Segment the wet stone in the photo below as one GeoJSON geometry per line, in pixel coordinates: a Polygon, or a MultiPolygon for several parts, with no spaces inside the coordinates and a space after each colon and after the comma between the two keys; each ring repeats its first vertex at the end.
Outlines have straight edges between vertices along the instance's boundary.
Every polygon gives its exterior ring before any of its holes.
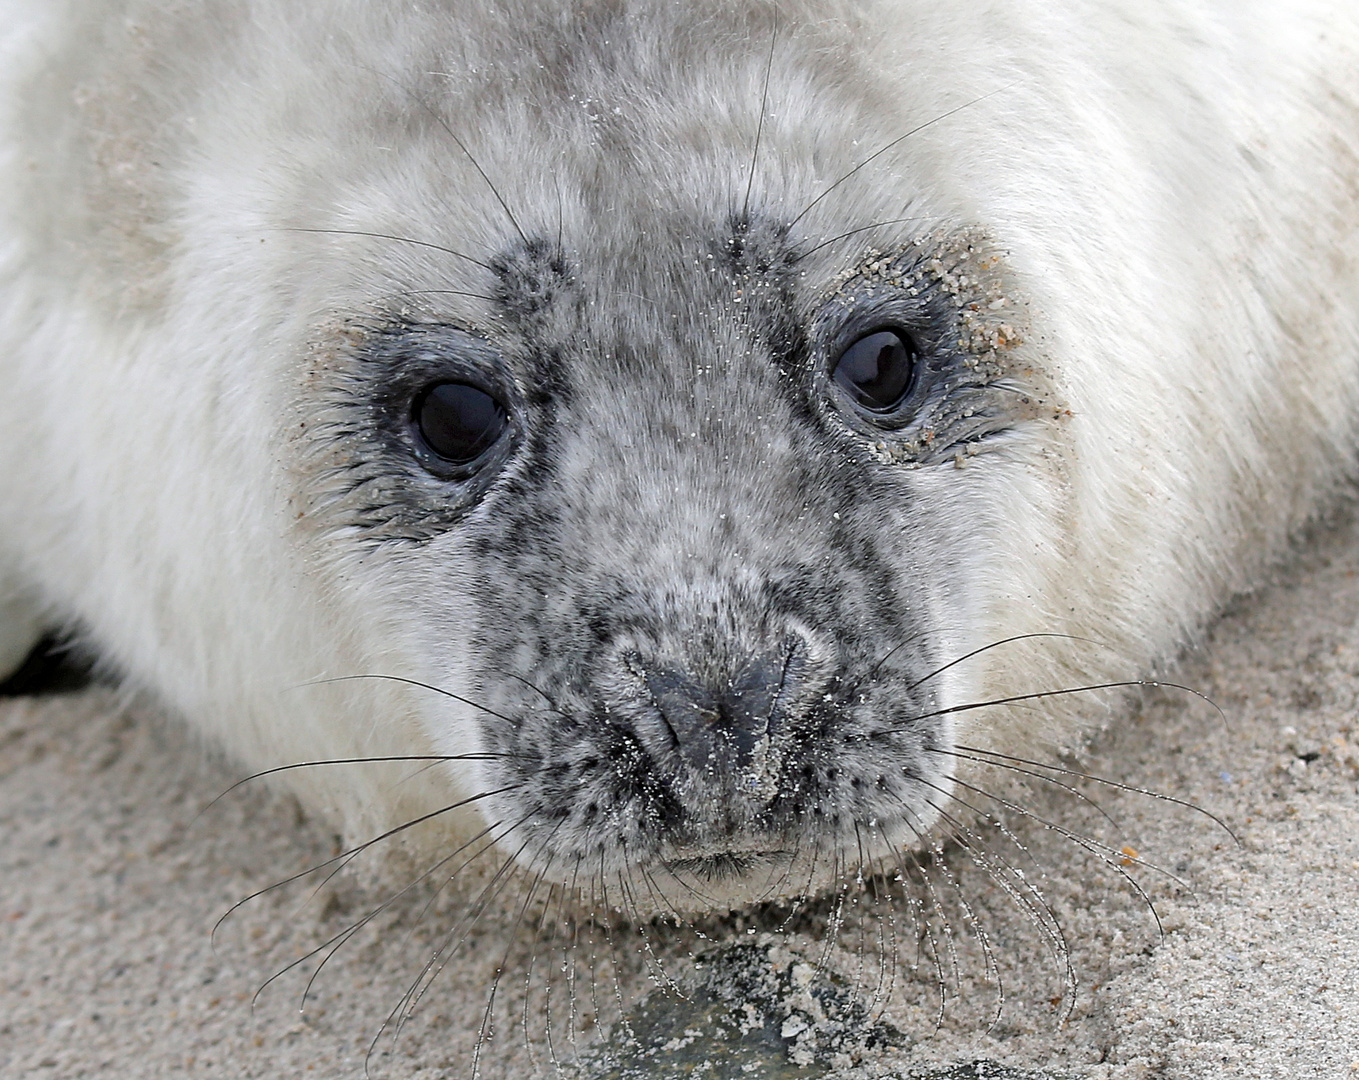
{"type": "Polygon", "coordinates": [[[761,936],[759,940],[721,946],[697,957],[687,972],[649,994],[598,1048],[582,1056],[564,1072],[573,1080],[839,1080],[1063,1080],[1055,1075],[1014,1069],[985,1059],[927,1069],[892,1069],[891,1050],[906,1047],[909,1037],[870,1013],[849,982],[783,947],[776,936],[761,936]]]}
{"type": "Polygon", "coordinates": [[[647,996],[614,1031],[606,1048],[576,1062],[575,1076],[580,1080],[805,1080],[834,1076],[837,1068],[852,1066],[877,1051],[906,1044],[906,1036],[871,1015],[846,982],[767,940],[725,946],[696,958],[691,971],[672,987],[660,987],[647,996]]]}

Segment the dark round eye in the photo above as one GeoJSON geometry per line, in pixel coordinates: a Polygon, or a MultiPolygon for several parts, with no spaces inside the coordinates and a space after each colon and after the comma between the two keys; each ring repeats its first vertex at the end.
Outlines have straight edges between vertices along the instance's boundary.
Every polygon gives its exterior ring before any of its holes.
{"type": "Polygon", "coordinates": [[[507,425],[506,409],[493,397],[479,388],[464,383],[444,382],[428,387],[414,402],[413,419],[423,443],[437,456],[457,465],[469,464],[484,454],[498,439],[507,425]]]}
{"type": "Polygon", "coordinates": [[[833,381],[861,408],[873,412],[887,412],[899,405],[911,389],[917,364],[917,349],[912,339],[902,331],[891,329],[880,329],[858,338],[841,353],[832,372],[833,381]]]}

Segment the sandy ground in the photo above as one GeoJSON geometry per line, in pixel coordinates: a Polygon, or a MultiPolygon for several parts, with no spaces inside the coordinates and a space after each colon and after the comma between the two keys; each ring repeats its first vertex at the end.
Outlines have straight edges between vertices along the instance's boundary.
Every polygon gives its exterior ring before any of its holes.
{"type": "MultiPolygon", "coordinates": [[[[894,1048],[863,1046],[816,1057],[802,1075],[919,1076],[979,1059],[1058,1078],[1359,1078],[1359,529],[1351,522],[1317,533],[1271,586],[1237,604],[1174,674],[1222,708],[1170,691],[1152,691],[1078,763],[1090,772],[1203,805],[1232,826],[1239,844],[1206,817],[1163,801],[1084,782],[1074,785],[1120,824],[1051,783],[1022,797],[1025,808],[1057,828],[992,802],[1006,828],[988,827],[978,856],[954,847],[943,864],[915,873],[898,900],[854,894],[836,948],[818,953],[819,922],[810,918],[777,935],[778,912],[711,926],[707,932],[755,943],[785,975],[821,955],[870,1013],[865,1025],[890,1024],[894,1048]]],[[[0,701],[0,1076],[62,1077],[361,1077],[370,1041],[464,900],[440,900],[420,919],[420,895],[385,912],[325,968],[300,1012],[305,973],[291,972],[251,998],[269,976],[369,911],[381,894],[347,879],[308,902],[308,888],[279,890],[244,907],[211,939],[212,924],[242,896],[330,856],[335,841],[284,798],[250,787],[195,815],[237,776],[189,741],[174,723],[95,688],[66,696],[0,701]]],[[[563,981],[562,955],[531,917],[516,930],[512,909],[479,922],[435,983],[394,1049],[385,1041],[367,1063],[374,1077],[469,1077],[494,969],[504,967],[494,1038],[483,1040],[477,1068],[487,1079],[556,1075],[551,1056],[567,1057],[569,1016],[588,1026],[620,1000],[638,1018],[659,1013],[634,999],[650,987],[641,971],[657,959],[682,982],[694,975],[687,954],[713,947],[692,933],[597,936],[568,954],[578,967],[597,976],[594,996],[563,981]],[[544,1038],[542,972],[550,972],[556,1011],[554,1051],[544,1038]]],[[[776,1018],[773,1036],[796,1048],[798,1024],[776,1018]]],[[[638,1075],[669,1076],[660,1053],[638,1075]]],[[[701,1075],[771,1075],[754,1066],[701,1075]]]]}

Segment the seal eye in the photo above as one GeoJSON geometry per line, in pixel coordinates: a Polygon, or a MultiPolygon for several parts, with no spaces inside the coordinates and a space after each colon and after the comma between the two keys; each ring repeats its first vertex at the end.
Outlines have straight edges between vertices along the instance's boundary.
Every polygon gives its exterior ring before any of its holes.
{"type": "Polygon", "coordinates": [[[463,383],[443,382],[429,387],[416,398],[413,408],[413,420],[421,438],[430,451],[442,459],[457,465],[468,465],[484,454],[498,439],[507,425],[507,411],[494,397],[477,387],[463,383]]]}
{"type": "Polygon", "coordinates": [[[897,407],[908,394],[913,385],[918,353],[914,341],[902,331],[886,328],[876,330],[857,339],[840,354],[832,373],[833,380],[860,408],[877,413],[889,412],[897,407]]]}

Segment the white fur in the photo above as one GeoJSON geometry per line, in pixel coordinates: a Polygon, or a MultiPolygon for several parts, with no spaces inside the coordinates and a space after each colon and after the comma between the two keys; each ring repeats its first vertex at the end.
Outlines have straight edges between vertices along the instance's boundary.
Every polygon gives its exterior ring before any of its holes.
{"type": "MultiPolygon", "coordinates": [[[[349,329],[400,289],[487,289],[482,268],[429,248],[289,230],[325,228],[404,234],[484,258],[514,238],[511,222],[465,154],[420,118],[408,87],[449,94],[456,130],[525,228],[599,250],[624,252],[648,239],[615,231],[650,205],[690,214],[739,205],[746,185],[772,25],[760,9],[714,2],[628,5],[654,45],[650,69],[583,76],[552,126],[516,101],[547,92],[529,66],[508,79],[523,40],[570,39],[568,5],[541,1],[497,5],[245,0],[181,6],[140,0],[2,0],[0,13],[0,667],[15,665],[40,626],[74,628],[134,685],[152,690],[251,768],[368,754],[476,749],[468,711],[409,687],[378,683],[308,684],[329,676],[378,672],[458,687],[457,624],[477,615],[453,592],[415,628],[388,571],[325,522],[301,436],[309,396],[349,329]],[[609,133],[640,128],[653,140],[654,158],[609,166],[609,133]]],[[[912,127],[973,102],[906,139],[825,198],[797,227],[811,238],[909,214],[914,219],[827,249],[807,272],[826,285],[867,251],[936,228],[981,228],[1004,257],[1006,290],[1027,327],[1024,349],[1063,409],[990,464],[931,472],[919,482],[954,513],[955,556],[942,567],[959,605],[941,616],[946,654],[1026,631],[1060,631],[1108,642],[1107,651],[1052,639],[997,651],[951,672],[943,703],[1042,689],[1074,679],[1138,676],[1173,655],[1231,594],[1245,588],[1354,468],[1359,382],[1359,10],[1344,0],[1236,3],[1091,0],[1064,5],[808,0],[780,4],[754,202],[789,218],[853,166],[912,127]]],[[[373,770],[338,768],[292,774],[304,798],[356,836],[478,788],[478,771],[468,766],[395,784],[373,770]]],[[[962,741],[1017,745],[1005,719],[987,710],[960,714],[962,741]]],[[[475,320],[476,300],[447,296],[441,310],[475,320]]],[[[1067,709],[1045,733],[1068,739],[1075,714],[1067,709]]]]}

